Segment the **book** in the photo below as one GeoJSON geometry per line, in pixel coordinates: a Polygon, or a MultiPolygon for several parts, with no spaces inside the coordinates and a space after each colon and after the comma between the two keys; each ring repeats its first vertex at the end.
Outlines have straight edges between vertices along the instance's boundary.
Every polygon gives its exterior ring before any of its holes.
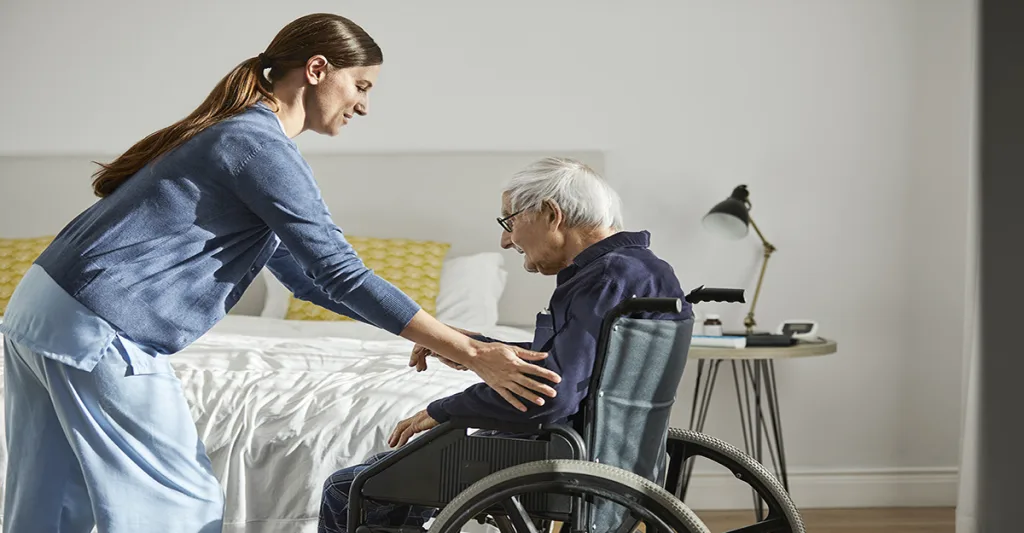
{"type": "Polygon", "coordinates": [[[732,348],[741,349],[746,347],[747,338],[744,336],[734,336],[730,335],[718,336],[713,336],[693,335],[691,342],[691,346],[726,348],[732,348]]]}

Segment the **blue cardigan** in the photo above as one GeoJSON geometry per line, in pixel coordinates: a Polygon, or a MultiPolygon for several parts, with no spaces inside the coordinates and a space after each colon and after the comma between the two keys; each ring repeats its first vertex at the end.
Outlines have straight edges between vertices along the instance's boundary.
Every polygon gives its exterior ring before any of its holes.
{"type": "Polygon", "coordinates": [[[265,265],[298,297],[397,334],[401,332],[421,307],[401,291],[366,268],[331,217],[310,169],[272,111],[261,103],[244,112],[211,127],[144,167],[108,197],[99,200],[69,223],[35,262],[69,295],[133,341],[165,354],[176,353],[206,332],[228,312],[265,265]]]}

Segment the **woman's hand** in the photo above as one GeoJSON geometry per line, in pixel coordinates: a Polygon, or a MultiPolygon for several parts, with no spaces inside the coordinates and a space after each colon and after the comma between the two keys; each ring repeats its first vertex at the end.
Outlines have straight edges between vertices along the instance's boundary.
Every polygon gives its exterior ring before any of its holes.
{"type": "MultiPolygon", "coordinates": [[[[413,317],[400,335],[453,363],[472,369],[482,380],[518,410],[526,412],[526,407],[514,394],[538,405],[544,405],[544,399],[540,396],[555,397],[557,392],[550,386],[537,381],[530,375],[542,378],[552,383],[559,383],[562,379],[555,372],[527,362],[541,360],[547,357],[547,353],[540,353],[501,343],[487,343],[476,340],[445,325],[421,309],[413,317]]],[[[414,350],[409,364],[425,370],[426,350],[414,350]]]]}
{"type": "Polygon", "coordinates": [[[478,343],[476,356],[466,362],[467,366],[508,402],[519,410],[525,412],[527,407],[512,394],[517,395],[539,405],[544,405],[545,401],[541,395],[555,398],[556,392],[554,388],[533,379],[530,375],[541,377],[553,383],[559,383],[561,379],[557,373],[525,361],[538,361],[547,357],[547,353],[540,353],[501,343],[485,343],[474,341],[478,343]]]}

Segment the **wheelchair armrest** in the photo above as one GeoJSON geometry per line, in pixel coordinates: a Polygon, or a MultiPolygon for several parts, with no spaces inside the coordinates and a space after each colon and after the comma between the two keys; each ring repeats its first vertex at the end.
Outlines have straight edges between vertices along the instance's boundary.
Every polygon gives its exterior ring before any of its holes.
{"type": "Polygon", "coordinates": [[[538,423],[509,422],[500,420],[481,417],[456,417],[449,420],[451,427],[461,429],[466,429],[471,428],[483,430],[490,430],[508,433],[537,434],[544,433],[544,424],[538,423]]]}
{"type": "Polygon", "coordinates": [[[457,417],[451,419],[444,425],[453,429],[474,429],[495,431],[512,434],[541,436],[551,434],[556,434],[565,438],[578,456],[584,458],[588,455],[583,439],[575,429],[568,425],[562,424],[524,423],[510,422],[481,417],[457,417]]]}

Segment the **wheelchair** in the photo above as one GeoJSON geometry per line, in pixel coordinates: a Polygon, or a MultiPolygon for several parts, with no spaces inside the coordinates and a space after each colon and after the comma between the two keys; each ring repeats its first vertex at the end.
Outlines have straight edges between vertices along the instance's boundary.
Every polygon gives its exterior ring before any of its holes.
{"type": "MultiPolygon", "coordinates": [[[[756,505],[766,505],[767,513],[758,513],[757,522],[731,532],[806,533],[800,515],[781,483],[760,463],[728,443],[697,432],[669,427],[669,418],[688,355],[694,318],[679,321],[644,319],[631,316],[641,313],[679,313],[682,301],[676,298],[632,298],[622,302],[606,314],[598,341],[598,351],[586,398],[569,424],[513,424],[485,419],[452,419],[424,433],[361,472],[354,478],[349,495],[348,528],[349,533],[422,533],[422,527],[389,527],[366,524],[365,502],[438,508],[429,533],[458,533],[482,524],[497,528],[500,533],[536,533],[540,531],[572,533],[662,533],[675,532],[698,533],[711,532],[682,501],[694,458],[701,457],[724,467],[753,490],[756,505]],[[481,435],[470,430],[495,431],[514,436],[481,435]]],[[[705,301],[744,302],[742,289],[715,289],[700,287],[685,297],[692,304],[705,301]]]]}

